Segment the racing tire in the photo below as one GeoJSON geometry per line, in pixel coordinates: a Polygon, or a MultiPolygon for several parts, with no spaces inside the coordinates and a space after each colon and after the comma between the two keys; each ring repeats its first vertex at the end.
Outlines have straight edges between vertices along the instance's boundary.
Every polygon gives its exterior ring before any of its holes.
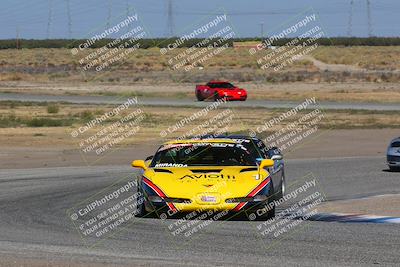
{"type": "Polygon", "coordinates": [[[286,188],[285,176],[283,172],[281,180],[281,187],[279,191],[280,192],[277,192],[276,196],[276,200],[278,200],[282,198],[285,194],[286,188]]]}
{"type": "Polygon", "coordinates": [[[396,172],[400,170],[400,168],[398,167],[393,166],[389,166],[389,170],[392,172],[396,172]]]}
{"type": "MultiPolygon", "coordinates": [[[[136,198],[136,204],[137,206],[135,216],[140,218],[144,217],[148,214],[145,208],[144,199],[144,196],[142,192],[140,197],[138,193],[138,196],[136,198]],[[143,197],[141,197],[142,195],[143,197]]],[[[137,191],[140,192],[142,191],[137,191]]]]}
{"type": "MultiPolygon", "coordinates": [[[[273,208],[265,213],[265,214],[257,216],[255,218],[256,221],[265,221],[271,219],[273,219],[275,216],[275,205],[273,205],[273,208]]],[[[268,204],[274,201],[275,200],[274,196],[275,195],[270,193],[270,197],[268,199],[268,204]]],[[[271,192],[274,192],[273,187],[273,185],[272,184],[271,192]]]]}
{"type": "Polygon", "coordinates": [[[198,101],[204,101],[204,98],[201,97],[199,93],[196,93],[196,97],[198,101]]]}
{"type": "Polygon", "coordinates": [[[220,98],[217,92],[216,91],[213,95],[213,101],[217,101],[219,98],[220,100],[220,98]]]}

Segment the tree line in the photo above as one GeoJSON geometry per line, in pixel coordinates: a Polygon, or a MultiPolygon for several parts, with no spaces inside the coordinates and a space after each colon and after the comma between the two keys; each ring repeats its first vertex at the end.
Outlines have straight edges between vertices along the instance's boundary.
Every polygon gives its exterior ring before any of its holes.
{"type": "MultiPolygon", "coordinates": [[[[0,40],[0,49],[19,49],[23,48],[27,49],[36,48],[69,48],[67,49],[77,48],[88,41],[84,39],[25,39],[6,39],[4,40],[0,40]]],[[[191,39],[180,42],[178,37],[173,38],[165,38],[143,39],[139,40],[140,47],[145,49],[155,47],[164,48],[174,43],[179,44],[178,47],[192,47],[193,45],[206,46],[212,43],[218,46],[227,44],[232,47],[235,42],[261,42],[262,38],[240,38],[230,39],[218,44],[217,39],[207,42],[203,42],[204,39],[191,39]]],[[[400,37],[367,37],[363,38],[359,37],[334,37],[332,38],[321,38],[315,41],[317,44],[324,46],[396,46],[400,45],[400,37]]],[[[92,48],[100,48],[114,41],[114,39],[100,39],[90,46],[92,48]]],[[[272,45],[279,46],[284,45],[294,39],[292,38],[284,38],[273,41],[272,45]]],[[[135,44],[131,43],[126,46],[131,47],[135,44]]]]}

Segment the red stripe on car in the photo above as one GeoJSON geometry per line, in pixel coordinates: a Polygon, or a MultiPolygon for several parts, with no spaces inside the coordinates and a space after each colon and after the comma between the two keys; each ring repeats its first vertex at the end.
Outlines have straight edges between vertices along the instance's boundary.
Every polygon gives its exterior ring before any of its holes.
{"type": "MultiPolygon", "coordinates": [[[[262,181],[259,185],[250,192],[246,197],[253,197],[259,192],[268,184],[270,183],[270,177],[267,177],[266,179],[262,181]]],[[[238,211],[244,207],[248,202],[241,202],[243,203],[239,203],[233,210],[234,211],[238,211]]]]}
{"type": "MultiPolygon", "coordinates": [[[[148,179],[144,177],[143,178],[143,182],[157,193],[157,195],[163,199],[165,199],[167,197],[165,193],[153,183],[148,179]]],[[[168,207],[173,211],[176,212],[177,210],[173,203],[167,202],[168,207]]]]}

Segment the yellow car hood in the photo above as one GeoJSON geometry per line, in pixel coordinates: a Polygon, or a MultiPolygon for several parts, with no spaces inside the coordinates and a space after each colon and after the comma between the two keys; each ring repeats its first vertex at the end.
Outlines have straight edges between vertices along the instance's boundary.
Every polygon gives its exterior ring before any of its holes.
{"type": "Polygon", "coordinates": [[[267,171],[261,170],[260,175],[256,166],[221,166],[217,167],[175,167],[147,169],[143,175],[151,181],[165,193],[167,197],[174,198],[179,198],[196,199],[204,193],[215,193],[221,200],[236,197],[245,197],[265,179],[269,175],[267,171]]]}

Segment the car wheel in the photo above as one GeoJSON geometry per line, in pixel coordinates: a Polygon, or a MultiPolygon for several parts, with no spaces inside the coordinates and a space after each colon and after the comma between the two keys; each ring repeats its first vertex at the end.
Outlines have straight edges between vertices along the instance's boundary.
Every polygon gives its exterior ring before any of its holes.
{"type": "Polygon", "coordinates": [[[204,101],[204,97],[203,99],[199,93],[196,93],[196,97],[198,101],[204,101]]]}
{"type": "Polygon", "coordinates": [[[286,186],[285,177],[284,173],[282,173],[281,182],[281,186],[279,191],[276,196],[276,199],[281,199],[285,194],[286,186]]]}
{"type": "MultiPolygon", "coordinates": [[[[257,221],[262,221],[271,219],[275,217],[275,205],[273,205],[273,208],[262,215],[257,217],[256,218],[257,221]]],[[[272,203],[274,200],[273,194],[270,194],[270,197],[268,199],[268,204],[272,203]]],[[[269,192],[274,192],[273,188],[273,184],[269,192]]]]}
{"type": "Polygon", "coordinates": [[[137,204],[136,213],[136,217],[144,217],[148,214],[147,213],[145,209],[144,198],[144,194],[139,191],[141,194],[137,194],[136,199],[136,206],[137,204]]]}
{"type": "Polygon", "coordinates": [[[399,167],[391,166],[389,166],[390,171],[393,172],[399,171],[399,167]]]}
{"type": "Polygon", "coordinates": [[[266,219],[269,220],[267,219],[271,219],[275,217],[275,204],[272,209],[267,213],[268,215],[266,219]]]}
{"type": "Polygon", "coordinates": [[[215,92],[213,95],[213,100],[216,101],[221,98],[219,96],[218,93],[218,92],[215,92]]]}

